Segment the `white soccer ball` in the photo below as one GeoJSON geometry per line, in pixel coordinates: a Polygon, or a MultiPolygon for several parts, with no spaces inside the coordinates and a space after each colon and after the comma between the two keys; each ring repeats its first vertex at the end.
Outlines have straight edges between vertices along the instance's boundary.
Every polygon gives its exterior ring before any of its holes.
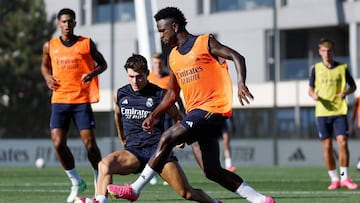
{"type": "Polygon", "coordinates": [[[37,160],[36,158],[35,165],[37,168],[44,168],[45,166],[45,160],[42,158],[38,158],[37,160]]]}

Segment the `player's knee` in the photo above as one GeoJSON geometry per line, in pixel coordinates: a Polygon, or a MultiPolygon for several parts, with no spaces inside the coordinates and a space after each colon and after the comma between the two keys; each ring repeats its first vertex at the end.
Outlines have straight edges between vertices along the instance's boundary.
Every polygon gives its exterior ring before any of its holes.
{"type": "Polygon", "coordinates": [[[109,165],[107,163],[102,160],[102,162],[101,160],[98,164],[98,169],[100,173],[104,174],[108,174],[109,170],[109,165]]]}
{"type": "Polygon", "coordinates": [[[204,169],[205,177],[208,179],[216,182],[217,178],[221,177],[220,172],[219,173],[220,168],[214,168],[210,169],[204,169]]]}

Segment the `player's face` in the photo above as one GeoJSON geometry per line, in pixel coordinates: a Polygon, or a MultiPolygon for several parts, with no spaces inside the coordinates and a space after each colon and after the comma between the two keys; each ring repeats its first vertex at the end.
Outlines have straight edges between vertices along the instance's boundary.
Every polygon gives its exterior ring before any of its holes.
{"type": "Polygon", "coordinates": [[[319,50],[319,55],[320,55],[323,61],[332,61],[333,59],[334,53],[333,49],[330,48],[326,46],[320,46],[318,52],[319,50]]]}
{"type": "Polygon", "coordinates": [[[158,21],[157,22],[157,28],[160,35],[160,37],[163,43],[169,46],[175,46],[177,45],[176,30],[178,25],[174,23],[174,20],[172,19],[162,19],[158,21]]]}
{"type": "Polygon", "coordinates": [[[133,90],[137,92],[138,91],[139,91],[145,87],[147,83],[147,73],[141,72],[137,72],[132,69],[127,69],[127,71],[129,82],[130,83],[133,90]]]}
{"type": "Polygon", "coordinates": [[[158,58],[152,58],[152,69],[155,73],[160,74],[164,73],[163,72],[163,67],[162,60],[158,58]]]}
{"type": "Polygon", "coordinates": [[[73,31],[76,24],[76,21],[70,16],[72,15],[65,14],[63,15],[61,15],[59,20],[58,21],[58,26],[60,29],[62,34],[68,36],[69,36],[73,35],[73,31]]]}

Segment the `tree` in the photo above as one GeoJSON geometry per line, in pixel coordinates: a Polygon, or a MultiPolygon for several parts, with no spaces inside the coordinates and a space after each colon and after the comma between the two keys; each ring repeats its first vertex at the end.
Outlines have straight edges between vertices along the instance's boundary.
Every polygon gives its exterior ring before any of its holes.
{"type": "Polygon", "coordinates": [[[49,123],[50,107],[49,96],[50,92],[47,87],[41,74],[40,69],[42,53],[42,47],[45,41],[50,39],[56,29],[55,23],[55,15],[48,19],[43,0],[12,0],[10,1],[0,1],[0,73],[1,77],[0,82],[0,137],[7,138],[44,137],[49,135],[49,123]]]}

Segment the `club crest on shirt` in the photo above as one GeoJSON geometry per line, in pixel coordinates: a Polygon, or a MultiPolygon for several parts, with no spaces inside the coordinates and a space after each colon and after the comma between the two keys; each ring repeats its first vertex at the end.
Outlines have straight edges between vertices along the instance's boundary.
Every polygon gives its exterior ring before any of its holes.
{"type": "Polygon", "coordinates": [[[153,99],[152,98],[148,98],[146,102],[146,107],[150,107],[149,108],[153,106],[154,104],[153,99]]]}

